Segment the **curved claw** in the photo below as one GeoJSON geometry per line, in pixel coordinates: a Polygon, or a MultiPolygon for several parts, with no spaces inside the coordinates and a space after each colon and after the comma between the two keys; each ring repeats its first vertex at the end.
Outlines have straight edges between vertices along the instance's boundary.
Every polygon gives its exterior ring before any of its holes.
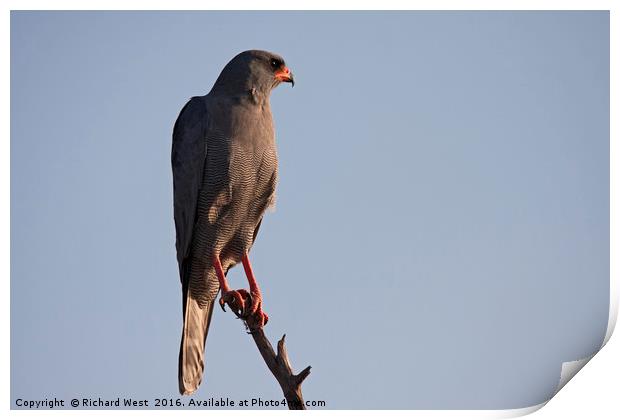
{"type": "Polygon", "coordinates": [[[246,300],[249,295],[247,291],[240,289],[242,290],[230,290],[226,292],[223,292],[220,298],[219,303],[223,310],[225,311],[225,304],[227,304],[232,311],[237,317],[241,318],[244,313],[246,305],[246,300]]]}
{"type": "Polygon", "coordinates": [[[250,331],[264,327],[268,322],[269,318],[266,313],[262,311],[262,297],[259,290],[250,292],[244,289],[232,290],[222,293],[219,303],[224,311],[226,303],[233,313],[239,318],[245,321],[250,331]]]}

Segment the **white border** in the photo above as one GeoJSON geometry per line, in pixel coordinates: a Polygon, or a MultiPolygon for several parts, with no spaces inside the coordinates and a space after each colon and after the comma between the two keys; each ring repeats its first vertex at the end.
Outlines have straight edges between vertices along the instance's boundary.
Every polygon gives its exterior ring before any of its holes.
{"type": "MultiPolygon", "coordinates": [[[[618,162],[617,127],[613,117],[617,112],[617,85],[613,76],[617,73],[617,33],[618,19],[615,6],[617,2],[611,0],[571,1],[546,0],[498,1],[470,1],[466,4],[462,1],[408,1],[384,0],[380,2],[327,0],[306,1],[283,0],[209,2],[196,0],[153,1],[123,0],[61,1],[27,0],[21,1],[9,0],[3,2],[2,29],[0,33],[0,44],[5,62],[0,71],[4,85],[4,99],[1,103],[0,127],[4,128],[3,152],[0,156],[2,179],[0,183],[5,204],[1,207],[4,232],[10,232],[10,117],[10,69],[8,64],[10,55],[10,10],[247,10],[388,10],[392,9],[407,10],[610,10],[611,38],[610,42],[611,84],[610,120],[611,126],[610,159],[611,169],[610,226],[611,233],[610,244],[611,265],[610,270],[610,310],[608,326],[603,346],[609,341],[615,326],[618,310],[617,264],[612,257],[618,254],[618,226],[613,215],[618,214],[618,198],[614,191],[618,185],[618,171],[613,164],[618,162]]],[[[10,411],[10,378],[8,374],[10,367],[9,345],[1,348],[5,376],[1,383],[3,411],[8,411],[10,416],[29,418],[42,415],[58,418],[128,416],[134,418],[203,417],[233,418],[242,414],[235,411],[153,411],[53,411],[10,411]]],[[[388,416],[392,418],[471,418],[475,419],[516,417],[531,413],[544,406],[546,402],[535,406],[511,410],[398,411],[394,410],[368,411],[312,411],[312,416],[350,415],[360,418],[375,418],[379,416],[388,416]]],[[[8,234],[2,244],[2,265],[5,276],[3,300],[3,332],[5,337],[10,337],[10,242],[8,234]]],[[[556,391],[557,392],[595,355],[591,355],[581,360],[564,363],[560,382],[556,391]]],[[[276,418],[281,416],[300,415],[285,411],[251,411],[259,419],[276,418]]],[[[611,418],[617,415],[618,404],[614,403],[615,411],[611,418]]]]}

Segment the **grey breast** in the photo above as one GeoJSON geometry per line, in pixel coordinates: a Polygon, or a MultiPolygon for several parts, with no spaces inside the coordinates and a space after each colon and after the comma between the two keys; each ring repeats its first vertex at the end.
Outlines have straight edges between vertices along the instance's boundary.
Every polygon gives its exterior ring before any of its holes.
{"type": "Polygon", "coordinates": [[[209,280],[206,285],[203,280],[214,278],[200,271],[208,267],[215,251],[219,255],[225,271],[241,261],[243,253],[249,251],[254,241],[256,230],[267,208],[274,203],[277,178],[277,157],[271,113],[269,109],[264,110],[252,104],[207,96],[207,108],[216,112],[210,113],[206,137],[208,153],[203,174],[202,186],[199,194],[196,225],[192,247],[195,256],[199,261],[192,270],[193,285],[206,294],[208,299],[214,299],[219,289],[218,281],[209,280]]]}

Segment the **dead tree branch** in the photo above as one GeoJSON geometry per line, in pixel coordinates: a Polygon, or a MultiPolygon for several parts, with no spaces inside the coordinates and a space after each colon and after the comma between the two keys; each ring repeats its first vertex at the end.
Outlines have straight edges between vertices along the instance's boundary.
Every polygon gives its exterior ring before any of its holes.
{"type": "Polygon", "coordinates": [[[301,389],[301,385],[303,381],[310,373],[311,366],[306,367],[300,373],[295,375],[292,370],[285,345],[285,334],[278,342],[276,355],[271,344],[266,337],[262,328],[258,328],[251,331],[251,334],[266,364],[280,385],[286,399],[289,409],[294,410],[303,410],[306,408],[304,402],[301,389]]]}
{"type": "Polygon", "coordinates": [[[233,313],[243,320],[246,327],[252,336],[259,351],[265,362],[279,384],[287,401],[287,405],[290,410],[305,410],[306,408],[302,394],[301,387],[302,383],[310,373],[311,367],[310,365],[297,374],[294,375],[290,362],[285,344],[285,335],[278,341],[276,354],[271,344],[265,335],[262,327],[257,326],[251,315],[248,317],[242,317],[243,308],[239,308],[233,303],[227,302],[233,313]]]}

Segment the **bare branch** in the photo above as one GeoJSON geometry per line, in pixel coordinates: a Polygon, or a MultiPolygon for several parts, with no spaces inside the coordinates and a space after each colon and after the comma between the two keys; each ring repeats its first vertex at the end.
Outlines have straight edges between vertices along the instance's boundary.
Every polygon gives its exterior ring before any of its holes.
{"type": "MultiPolygon", "coordinates": [[[[288,406],[290,410],[305,410],[306,408],[302,394],[301,387],[302,382],[310,375],[311,366],[306,367],[299,374],[295,375],[291,366],[287,351],[285,344],[285,339],[286,335],[284,334],[277,344],[277,354],[274,350],[271,344],[265,335],[262,327],[256,326],[251,316],[242,319],[253,338],[257,347],[267,366],[278,382],[282,390],[288,406]]],[[[241,309],[230,307],[234,314],[236,309],[240,311],[236,313],[242,313],[241,309]]]]}

